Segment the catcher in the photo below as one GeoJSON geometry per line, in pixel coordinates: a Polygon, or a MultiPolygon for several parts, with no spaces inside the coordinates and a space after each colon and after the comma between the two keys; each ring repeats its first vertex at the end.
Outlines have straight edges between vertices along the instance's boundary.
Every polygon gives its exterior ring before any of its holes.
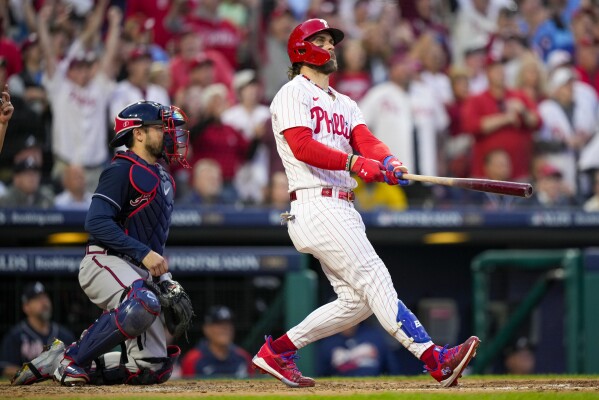
{"type": "Polygon", "coordinates": [[[166,259],[162,256],[169,230],[175,190],[173,179],[158,162],[162,158],[168,161],[179,161],[185,168],[188,137],[188,131],[181,128],[188,120],[180,109],[142,100],[125,107],[115,118],[115,136],[110,143],[112,147],[126,146],[128,151],[117,153],[112,162],[102,173],[85,222],[90,238],[79,272],[79,283],[90,300],[105,311],[81,336],[78,341],[67,346],[57,339],[37,358],[23,365],[10,382],[14,385],[27,385],[51,378],[65,386],[92,384],[123,384],[145,385],[162,383],[168,380],[180,352],[178,346],[167,346],[165,327],[176,337],[186,331],[193,314],[191,301],[180,285],[172,279],[166,259]],[[113,351],[120,345],[122,351],[113,351]]]}

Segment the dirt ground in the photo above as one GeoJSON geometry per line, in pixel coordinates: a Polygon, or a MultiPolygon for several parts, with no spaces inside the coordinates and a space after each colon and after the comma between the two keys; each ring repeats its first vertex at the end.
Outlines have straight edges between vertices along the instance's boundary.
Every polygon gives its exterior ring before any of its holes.
{"type": "Polygon", "coordinates": [[[419,391],[425,392],[434,391],[489,392],[515,391],[558,392],[590,391],[599,393],[599,379],[567,377],[569,378],[515,379],[506,377],[506,379],[485,380],[479,379],[461,379],[459,388],[443,389],[428,380],[401,379],[348,381],[349,380],[320,380],[315,388],[289,389],[274,379],[260,380],[218,381],[174,381],[161,385],[143,387],[139,386],[109,386],[61,387],[51,381],[29,386],[12,387],[6,382],[0,383],[0,399],[34,397],[53,399],[60,399],[78,397],[108,398],[126,395],[171,397],[184,396],[253,395],[284,395],[288,396],[317,394],[324,395],[349,395],[357,393],[369,393],[419,391]]]}

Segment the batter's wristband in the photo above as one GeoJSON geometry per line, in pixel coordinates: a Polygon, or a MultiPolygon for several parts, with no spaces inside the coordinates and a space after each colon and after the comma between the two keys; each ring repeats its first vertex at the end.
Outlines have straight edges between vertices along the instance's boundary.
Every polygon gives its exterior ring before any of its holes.
{"type": "Polygon", "coordinates": [[[350,171],[351,169],[351,165],[354,155],[349,153],[346,162],[345,169],[346,171],[350,171]]]}

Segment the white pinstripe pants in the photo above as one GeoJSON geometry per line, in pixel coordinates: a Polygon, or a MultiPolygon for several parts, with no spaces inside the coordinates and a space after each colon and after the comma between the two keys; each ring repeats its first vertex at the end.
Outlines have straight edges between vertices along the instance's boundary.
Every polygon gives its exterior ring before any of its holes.
{"type": "Polygon", "coordinates": [[[418,358],[432,343],[412,343],[396,322],[398,307],[398,297],[387,269],[367,238],[362,218],[350,202],[338,198],[335,188],[332,197],[322,197],[321,188],[296,190],[297,199],[291,203],[290,213],[296,217],[288,223],[288,230],[292,241],[299,252],[311,254],[319,260],[324,272],[338,296],[336,300],[320,307],[307,316],[304,320],[286,333],[298,349],[318,340],[333,335],[359,323],[374,313],[385,330],[393,336],[418,358]]]}

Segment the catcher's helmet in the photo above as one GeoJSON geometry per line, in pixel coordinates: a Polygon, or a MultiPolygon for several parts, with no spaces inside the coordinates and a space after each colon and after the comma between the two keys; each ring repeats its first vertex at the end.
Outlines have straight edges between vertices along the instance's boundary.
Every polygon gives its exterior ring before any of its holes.
{"type": "Polygon", "coordinates": [[[320,32],[326,31],[332,36],[335,46],[344,39],[344,33],[338,29],[329,27],[327,22],[323,19],[309,19],[296,27],[290,35],[287,48],[288,53],[291,63],[303,62],[318,66],[323,65],[330,60],[330,56],[329,52],[307,41],[308,38],[320,32]]]}
{"type": "Polygon", "coordinates": [[[168,161],[177,161],[186,168],[190,168],[186,160],[189,135],[189,131],[179,127],[187,123],[187,117],[182,110],[174,106],[167,106],[154,102],[145,100],[130,104],[123,109],[115,118],[115,137],[111,140],[110,145],[113,148],[125,145],[129,134],[136,128],[153,125],[160,125],[163,127],[164,139],[164,158],[168,161]]]}

